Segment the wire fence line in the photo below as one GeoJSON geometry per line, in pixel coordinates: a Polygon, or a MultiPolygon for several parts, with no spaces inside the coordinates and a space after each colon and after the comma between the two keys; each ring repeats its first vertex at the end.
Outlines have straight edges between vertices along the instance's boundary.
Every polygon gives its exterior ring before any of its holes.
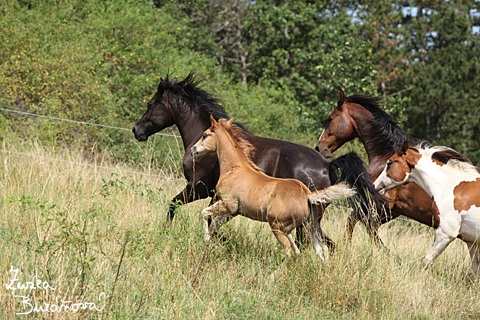
{"type": "MultiPolygon", "coordinates": [[[[68,122],[99,127],[114,129],[122,130],[131,131],[131,129],[125,128],[106,125],[92,123],[88,122],[66,119],[55,117],[48,116],[35,114],[31,113],[8,109],[2,108],[0,108],[1,111],[3,111],[30,116],[42,118],[68,122]]],[[[174,134],[156,133],[158,135],[171,137],[180,138],[182,137],[174,134]]]]}
{"type": "Polygon", "coordinates": [[[108,170],[118,171],[122,172],[142,175],[161,178],[174,180],[181,181],[187,181],[184,179],[171,177],[160,175],[151,174],[140,172],[127,170],[123,170],[118,168],[112,167],[100,166],[87,163],[83,163],[75,162],[67,160],[46,157],[25,153],[9,151],[9,150],[0,149],[0,152],[11,154],[24,156],[42,159],[51,161],[55,161],[65,163],[86,166],[99,169],[108,170]]]}
{"type": "MultiPolygon", "coordinates": [[[[41,158],[47,160],[67,163],[86,166],[107,170],[121,171],[123,172],[149,176],[181,181],[185,181],[185,179],[182,179],[159,175],[149,174],[135,171],[121,170],[117,168],[94,165],[85,163],[81,163],[60,159],[38,156],[26,153],[15,152],[6,150],[0,150],[0,152],[13,154],[31,157],[37,158],[41,158]]],[[[100,124],[93,123],[73,120],[36,114],[14,110],[2,108],[0,108],[1,111],[4,111],[23,115],[37,117],[41,118],[80,124],[112,129],[131,131],[131,129],[100,124]]],[[[177,135],[172,134],[156,133],[158,135],[178,138],[182,137],[177,135]]]]}
{"type": "MultiPolygon", "coordinates": [[[[163,178],[180,181],[187,181],[184,179],[182,179],[158,175],[144,173],[135,171],[121,170],[117,168],[100,166],[84,163],[73,162],[66,160],[51,158],[39,156],[23,153],[14,152],[6,150],[0,150],[0,152],[8,153],[32,157],[40,158],[48,160],[80,165],[92,167],[100,169],[109,170],[120,171],[128,173],[136,174],[155,177],[163,178]]],[[[8,109],[0,108],[1,111],[11,112],[28,116],[32,116],[42,118],[55,120],[75,123],[106,128],[122,130],[131,131],[131,129],[119,127],[105,125],[73,120],[30,113],[8,109]]],[[[158,135],[166,136],[170,137],[181,138],[181,136],[176,135],[172,134],[156,133],[158,135]]],[[[352,209],[346,207],[335,205],[331,205],[331,206],[343,209],[352,209]]],[[[415,221],[410,219],[397,218],[397,220],[410,221],[415,221]]]]}

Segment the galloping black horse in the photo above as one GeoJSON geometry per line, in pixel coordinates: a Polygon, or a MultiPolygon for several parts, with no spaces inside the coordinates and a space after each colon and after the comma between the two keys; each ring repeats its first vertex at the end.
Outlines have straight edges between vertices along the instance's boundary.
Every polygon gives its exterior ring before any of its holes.
{"type": "MultiPolygon", "coordinates": [[[[357,189],[361,209],[357,206],[357,201],[351,200],[353,208],[367,216],[369,204],[365,189],[375,195],[375,191],[361,159],[353,152],[334,160],[330,163],[321,154],[310,148],[289,142],[261,137],[250,134],[242,125],[237,123],[245,132],[245,137],[256,149],[253,161],[259,167],[268,175],[280,178],[294,178],[303,182],[312,190],[321,190],[336,183],[341,179],[357,189]],[[340,179],[336,178],[339,168],[342,174],[340,179]],[[330,174],[335,181],[331,181],[330,174]]],[[[211,125],[209,118],[211,114],[216,120],[222,118],[229,119],[219,100],[197,86],[200,82],[192,71],[183,81],[179,82],[176,77],[170,81],[167,74],[166,81],[162,79],[154,96],[147,104],[147,110],[132,130],[137,141],[145,141],[153,134],[173,125],[177,126],[182,138],[185,150],[189,151],[194,144],[199,140],[203,132],[211,125]]],[[[216,154],[211,154],[201,158],[193,164],[193,159],[190,152],[186,152],[183,159],[183,169],[187,184],[183,191],[173,198],[169,209],[168,218],[173,219],[178,204],[185,204],[196,200],[214,196],[214,190],[219,177],[219,167],[216,154]]],[[[328,237],[324,239],[331,249],[335,248],[333,243],[328,237]]]]}

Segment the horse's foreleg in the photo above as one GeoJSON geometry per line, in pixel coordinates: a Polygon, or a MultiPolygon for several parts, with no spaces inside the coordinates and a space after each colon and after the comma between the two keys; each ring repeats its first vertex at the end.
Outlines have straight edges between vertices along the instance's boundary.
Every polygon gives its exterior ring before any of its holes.
{"type": "Polygon", "coordinates": [[[432,265],[434,261],[445,249],[455,238],[450,236],[439,227],[436,232],[435,234],[435,238],[434,243],[432,247],[426,256],[423,263],[425,268],[426,268],[432,265]]]}
{"type": "Polygon", "coordinates": [[[228,208],[224,201],[220,200],[208,207],[202,210],[203,227],[204,233],[204,237],[205,241],[210,241],[212,231],[218,231],[221,225],[229,221],[232,217],[231,212],[228,208]],[[210,219],[220,216],[219,218],[215,219],[213,223],[209,223],[210,219]]]}
{"type": "Polygon", "coordinates": [[[305,229],[303,225],[300,225],[296,227],[296,248],[297,246],[302,248],[306,241],[306,233],[304,229],[305,229]]]}
{"type": "Polygon", "coordinates": [[[183,190],[172,199],[167,216],[167,221],[172,221],[175,215],[175,212],[178,207],[182,205],[187,204],[196,200],[204,199],[212,195],[208,191],[208,187],[202,181],[198,181],[194,192],[192,188],[191,183],[188,183],[183,190]]]}
{"type": "Polygon", "coordinates": [[[193,195],[190,194],[187,187],[186,186],[183,190],[172,199],[170,204],[169,209],[167,216],[167,221],[172,221],[175,215],[175,212],[178,207],[184,204],[191,202],[193,199],[193,195]]]}
{"type": "Polygon", "coordinates": [[[222,225],[223,225],[232,219],[234,217],[231,215],[224,215],[220,216],[216,216],[218,217],[212,222],[209,221],[210,225],[210,234],[213,236],[215,236],[222,225]]]}

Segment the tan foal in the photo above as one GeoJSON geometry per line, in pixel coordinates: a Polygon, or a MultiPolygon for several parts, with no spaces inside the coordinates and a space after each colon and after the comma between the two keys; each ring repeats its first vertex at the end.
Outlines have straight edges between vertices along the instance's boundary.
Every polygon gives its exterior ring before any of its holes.
{"type": "Polygon", "coordinates": [[[193,157],[200,157],[210,153],[217,152],[218,159],[220,166],[220,176],[216,189],[219,200],[202,211],[205,235],[205,239],[209,241],[211,229],[218,229],[220,225],[237,215],[241,215],[257,221],[268,222],[274,235],[283,246],[287,256],[291,256],[292,252],[300,253],[293,240],[291,233],[296,227],[306,222],[310,230],[311,243],[320,259],[324,261],[324,249],[320,240],[322,233],[319,222],[320,216],[319,212],[323,212],[319,206],[328,204],[335,200],[353,196],[356,192],[345,184],[338,184],[316,192],[312,192],[300,181],[293,179],[282,179],[271,177],[263,173],[251,160],[254,149],[243,137],[242,131],[233,125],[233,119],[228,120],[222,119],[217,121],[211,117],[211,127],[205,131],[202,137],[192,148],[193,157]],[[214,218],[220,216],[209,228],[208,224],[208,217],[214,218]]]}

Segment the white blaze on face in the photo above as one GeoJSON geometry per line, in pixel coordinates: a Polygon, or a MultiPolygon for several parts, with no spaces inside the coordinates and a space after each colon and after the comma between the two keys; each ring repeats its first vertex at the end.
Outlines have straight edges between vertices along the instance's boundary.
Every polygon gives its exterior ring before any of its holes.
{"type": "Polygon", "coordinates": [[[380,189],[384,189],[387,184],[390,184],[390,182],[386,172],[387,171],[387,167],[386,165],[384,169],[382,172],[377,178],[374,182],[374,188],[378,190],[380,189]]]}
{"type": "Polygon", "coordinates": [[[325,130],[324,128],[318,140],[319,142],[321,140],[323,135],[325,131],[325,130]]]}

